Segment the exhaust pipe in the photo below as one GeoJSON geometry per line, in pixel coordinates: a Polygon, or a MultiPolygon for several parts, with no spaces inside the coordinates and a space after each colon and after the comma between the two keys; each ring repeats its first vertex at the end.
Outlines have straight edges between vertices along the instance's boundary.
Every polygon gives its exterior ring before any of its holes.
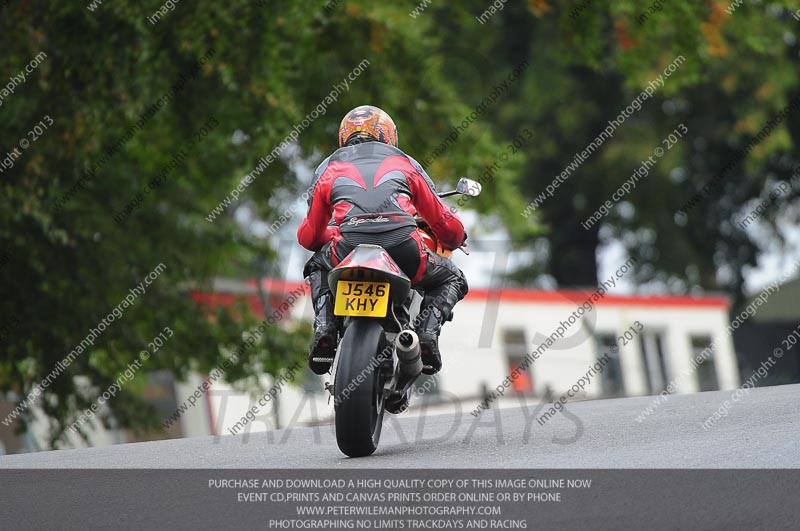
{"type": "Polygon", "coordinates": [[[423,366],[421,359],[421,353],[418,336],[413,330],[404,330],[398,334],[396,341],[396,349],[399,362],[398,367],[398,381],[397,386],[398,390],[404,390],[407,384],[412,383],[418,377],[422,370],[423,366]]]}
{"type": "Polygon", "coordinates": [[[403,330],[397,335],[395,344],[398,361],[395,376],[393,377],[394,383],[391,387],[391,393],[386,397],[385,406],[386,410],[394,414],[400,413],[406,410],[409,404],[410,394],[410,389],[416,379],[421,373],[423,366],[421,359],[421,351],[417,334],[411,330],[403,330]]]}

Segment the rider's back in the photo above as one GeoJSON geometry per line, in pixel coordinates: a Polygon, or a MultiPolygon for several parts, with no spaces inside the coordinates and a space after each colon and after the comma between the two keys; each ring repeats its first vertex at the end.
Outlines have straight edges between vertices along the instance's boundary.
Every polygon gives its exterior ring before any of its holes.
{"type": "MultiPolygon", "coordinates": [[[[430,223],[442,219],[450,220],[453,216],[446,216],[444,207],[437,197],[434,184],[417,162],[396,147],[377,142],[365,142],[338,149],[319,166],[316,172],[316,181],[308,218],[298,232],[299,241],[303,246],[313,250],[319,241],[317,236],[321,230],[320,223],[337,225],[343,237],[356,243],[369,243],[373,234],[382,241],[406,238],[410,228],[415,226],[414,214],[418,212],[430,223]]],[[[463,226],[457,220],[452,223],[439,223],[442,241],[460,245],[463,235],[463,226]]]]}

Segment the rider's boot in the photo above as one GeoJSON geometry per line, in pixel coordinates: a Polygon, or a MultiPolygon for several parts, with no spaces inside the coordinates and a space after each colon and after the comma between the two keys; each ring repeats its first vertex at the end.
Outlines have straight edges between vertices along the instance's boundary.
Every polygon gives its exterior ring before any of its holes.
{"type": "Polygon", "coordinates": [[[463,294],[459,288],[458,282],[451,282],[438,289],[426,293],[421,306],[420,314],[425,316],[418,325],[416,330],[419,340],[424,374],[431,375],[437,373],[442,367],[441,355],[439,350],[438,339],[442,325],[452,318],[452,310],[456,303],[462,298],[463,294]]]}
{"type": "Polygon", "coordinates": [[[337,347],[338,333],[337,319],[334,313],[334,305],[333,296],[325,280],[325,273],[321,271],[314,271],[309,274],[311,296],[315,312],[314,325],[314,334],[308,358],[308,366],[315,374],[323,375],[330,371],[337,347]]]}

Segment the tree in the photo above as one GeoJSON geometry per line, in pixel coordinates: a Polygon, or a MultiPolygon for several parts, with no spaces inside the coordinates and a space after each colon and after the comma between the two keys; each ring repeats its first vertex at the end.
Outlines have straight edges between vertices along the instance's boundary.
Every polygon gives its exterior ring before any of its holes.
{"type": "Polygon", "coordinates": [[[677,293],[702,290],[721,290],[741,301],[744,275],[767,245],[782,245],[781,221],[797,220],[796,189],[763,218],[765,231],[744,231],[736,225],[750,206],[766,197],[778,181],[788,181],[797,162],[797,110],[729,172],[709,196],[685,218],[675,215],[694,194],[717,176],[753,139],[768,121],[799,94],[797,25],[787,9],[743,4],[732,15],[726,12],[729,3],[715,1],[672,3],[655,12],[650,2],[582,2],[558,3],[539,0],[522,4],[508,4],[483,24],[471,23],[465,13],[480,14],[484,2],[462,3],[435,11],[441,26],[457,19],[467,31],[446,34],[448,38],[473,45],[477,55],[493,58],[482,64],[494,74],[508,67],[508,59],[528,58],[531,63],[513,96],[501,101],[487,126],[499,137],[512,137],[523,123],[535,132],[536,141],[524,148],[526,164],[511,189],[523,192],[527,203],[536,200],[573,161],[575,157],[676,57],[686,58],[658,91],[595,152],[566,178],[534,212],[504,211],[507,228],[522,248],[539,250],[536,260],[513,275],[518,282],[530,284],[542,275],[551,275],[559,285],[596,285],[596,254],[602,246],[618,241],[639,260],[634,280],[677,293]],[[627,195],[599,222],[586,229],[580,224],[595,213],[681,122],[689,131],[627,195]],[[541,223],[545,235],[530,234],[541,223]]]}
{"type": "MultiPolygon", "coordinates": [[[[60,445],[66,427],[97,398],[164,327],[170,327],[175,336],[109,404],[119,426],[142,430],[156,430],[160,420],[137,393],[144,370],[168,369],[181,379],[190,371],[208,372],[238,347],[257,320],[245,305],[214,309],[212,315],[189,296],[192,291],[210,292],[214,276],[253,277],[253,263],[281,260],[265,241],[241,230],[235,218],[236,209],[245,204],[263,220],[277,220],[282,211],[267,200],[279,190],[294,187],[295,179],[286,162],[287,138],[316,109],[315,119],[299,130],[295,145],[311,159],[333,149],[339,117],[358,103],[375,102],[397,116],[407,150],[421,149],[424,138],[443,137],[468,108],[427,55],[438,39],[424,34],[400,8],[351,2],[330,9],[326,2],[255,2],[236,0],[225,4],[177,5],[174,10],[152,17],[159,6],[120,1],[89,5],[54,5],[45,11],[27,2],[4,7],[0,72],[18,72],[42,51],[47,55],[3,104],[2,146],[17,146],[37,126],[36,139],[3,175],[1,246],[6,256],[1,314],[19,323],[4,337],[0,371],[0,391],[14,391],[21,400],[84,340],[84,347],[63,372],[43,389],[40,404],[51,420],[51,445],[60,445]],[[164,265],[159,277],[89,346],[84,339],[159,263],[164,265]],[[420,91],[420,78],[407,73],[422,68],[430,85],[420,91]],[[349,86],[331,96],[349,75],[349,86]]],[[[277,326],[226,373],[228,381],[251,381],[262,371],[274,373],[305,355],[309,329],[277,326]]],[[[453,175],[470,160],[438,162],[442,175],[453,175]]],[[[494,150],[490,139],[475,140],[471,159],[494,150]]]]}

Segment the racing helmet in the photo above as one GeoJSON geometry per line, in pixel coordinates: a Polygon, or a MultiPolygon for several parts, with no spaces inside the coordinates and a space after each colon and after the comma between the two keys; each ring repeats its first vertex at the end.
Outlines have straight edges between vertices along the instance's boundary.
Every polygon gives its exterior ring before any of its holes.
{"type": "Polygon", "coordinates": [[[396,126],[391,117],[380,108],[369,105],[361,105],[348,112],[342,120],[339,129],[339,147],[367,141],[377,141],[398,147],[398,134],[396,126]]]}

